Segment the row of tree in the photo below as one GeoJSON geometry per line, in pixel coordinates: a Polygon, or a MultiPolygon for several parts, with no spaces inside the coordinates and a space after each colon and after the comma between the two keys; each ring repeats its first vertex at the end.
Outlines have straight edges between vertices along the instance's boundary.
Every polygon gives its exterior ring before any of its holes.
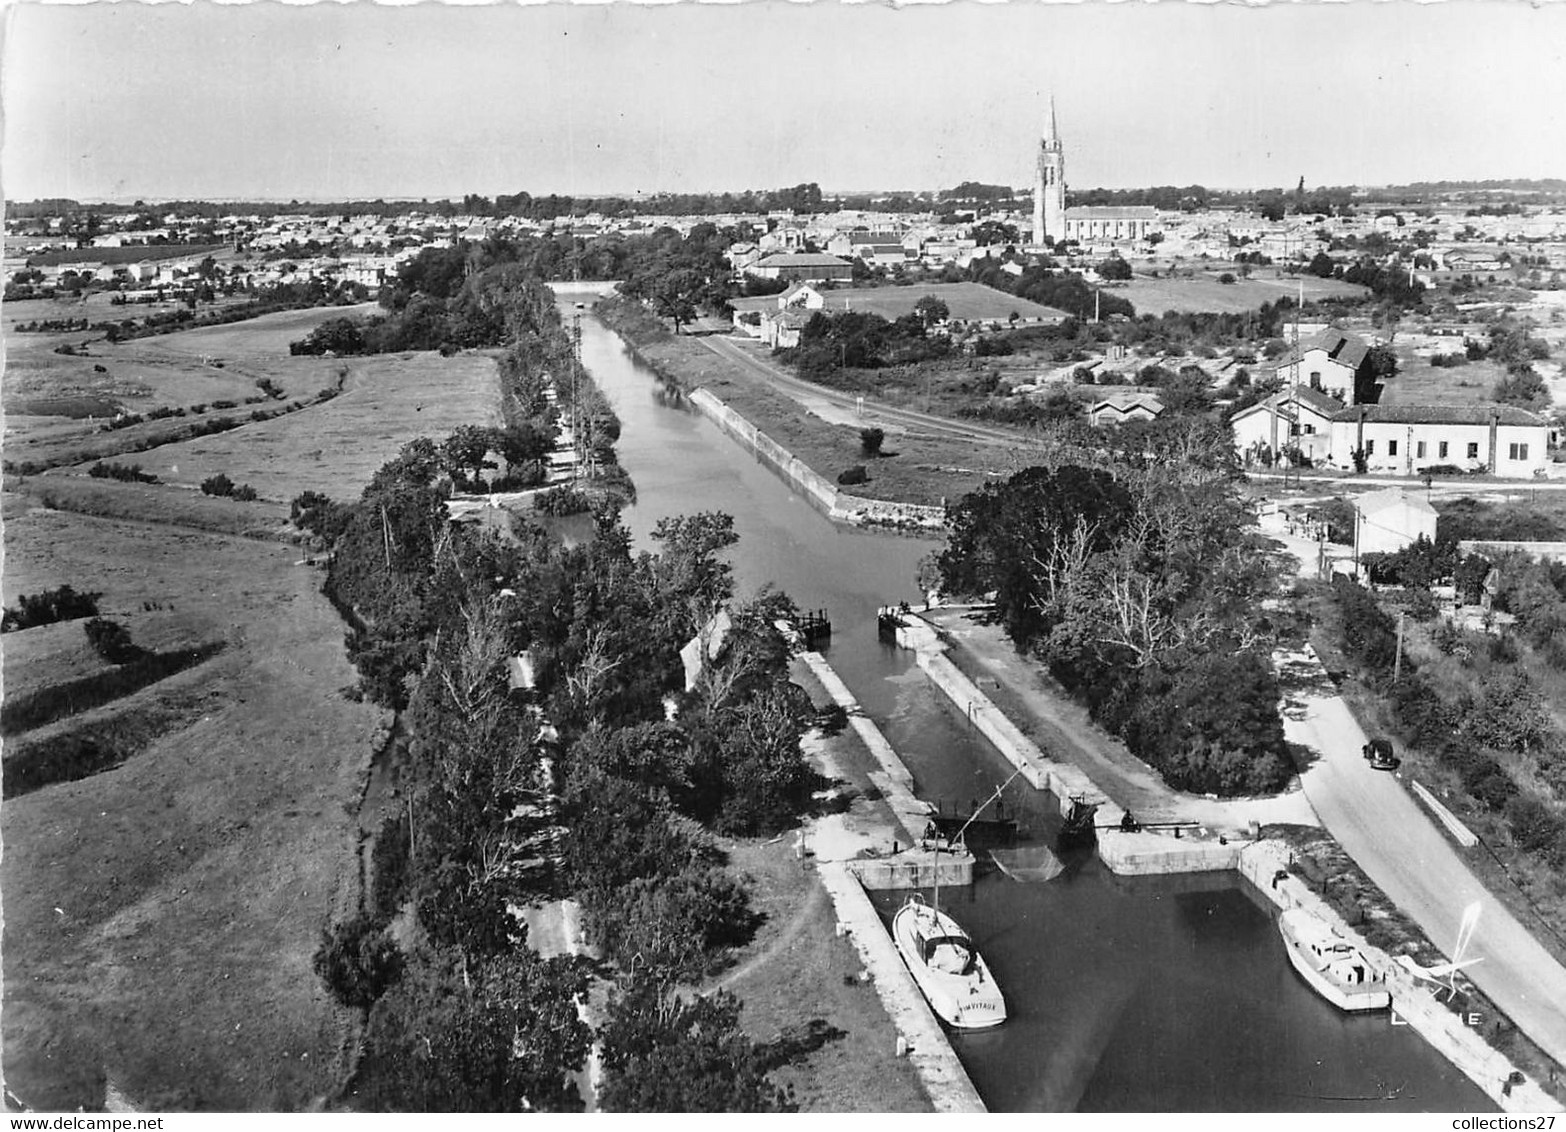
{"type": "MultiPolygon", "coordinates": [[[[520,517],[507,534],[448,523],[444,506],[452,481],[476,479],[508,435],[552,420],[547,377],[573,359],[554,304],[525,286],[499,304],[512,337],[500,363],[507,429],[461,429],[443,443],[417,439],[377,473],[352,505],[309,492],[295,500],[295,520],[333,545],[327,592],[350,621],[349,648],[365,696],[404,712],[408,741],[407,812],[385,822],[372,855],[372,882],[363,913],[332,928],[323,939],[316,967],[340,1001],[368,1011],[361,1066],[353,1085],[361,1107],[396,1110],[551,1110],[581,1107],[574,1079],[595,1037],[603,1051],[605,1108],[748,1110],[787,1104],[766,1076],[777,1052],[755,1045],[738,1028],[738,1004],[729,996],[694,997],[678,989],[707,972],[757,925],[745,886],[729,872],[710,832],[769,833],[796,821],[814,783],[798,747],[810,705],[787,679],[789,648],[772,624],[791,609],[772,594],[734,608],[724,649],[688,691],[678,650],[733,600],[732,574],[722,555],[735,540],[731,518],[714,514],[664,520],[654,532],[657,553],[636,553],[610,499],[599,504],[592,539],[571,547],[520,517]],[[585,961],[535,955],[517,909],[570,894],[581,901],[587,933],[619,975],[605,1018],[596,1034],[577,1015],[590,976],[585,961]]],[[[612,429],[579,400],[575,411],[605,458],[612,458],[612,429]]]]}

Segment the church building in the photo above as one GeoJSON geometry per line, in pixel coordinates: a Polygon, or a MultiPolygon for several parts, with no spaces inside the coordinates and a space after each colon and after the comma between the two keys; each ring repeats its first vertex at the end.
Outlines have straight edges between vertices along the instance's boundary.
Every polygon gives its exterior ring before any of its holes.
{"type": "Polygon", "coordinates": [[[1054,102],[1051,96],[1048,127],[1038,147],[1034,188],[1033,245],[1043,246],[1047,238],[1057,244],[1072,240],[1085,247],[1142,241],[1161,228],[1157,210],[1148,206],[1083,206],[1067,209],[1063,145],[1058,132],[1054,102]]]}

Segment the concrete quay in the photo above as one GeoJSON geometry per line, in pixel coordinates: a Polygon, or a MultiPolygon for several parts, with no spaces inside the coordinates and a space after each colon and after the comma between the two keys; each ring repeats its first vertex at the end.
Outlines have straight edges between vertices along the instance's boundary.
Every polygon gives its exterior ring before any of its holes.
{"type": "MultiPolygon", "coordinates": [[[[1167,874],[1235,869],[1277,908],[1306,907],[1362,948],[1370,963],[1385,974],[1397,1020],[1408,1024],[1506,1111],[1521,1113],[1558,1112],[1564,1108],[1538,1084],[1520,1073],[1513,1064],[1381,950],[1371,947],[1301,880],[1287,873],[1291,851],[1280,842],[1219,835],[1173,837],[1151,832],[1126,833],[1101,829],[1097,851],[1108,867],[1119,875],[1167,874]]],[[[1117,822],[1124,812],[1084,772],[1046,757],[944,654],[946,647],[935,627],[910,615],[897,630],[898,643],[916,651],[918,664],[1010,762],[1022,769],[1026,778],[1064,799],[1066,790],[1107,798],[1099,812],[1104,822],[1117,822]]]]}
{"type": "MultiPolygon", "coordinates": [[[[927,818],[912,791],[912,776],[822,656],[805,652],[800,661],[818,685],[849,713],[855,735],[876,763],[868,775],[881,797],[857,797],[847,812],[827,814],[809,821],[798,842],[798,853],[811,859],[833,903],[839,931],[852,942],[895,1028],[900,1050],[904,1049],[936,1112],[983,1113],[985,1106],[907,968],[867,893],[867,889],[921,887],[935,883],[935,862],[930,852],[893,844],[916,841],[927,818]]],[[[808,757],[833,779],[849,778],[824,737],[813,732],[801,743],[808,757]]],[[[943,852],[939,861],[941,884],[971,884],[973,856],[943,852]]]]}
{"type": "Polygon", "coordinates": [[[1150,875],[1235,869],[1245,840],[1200,826],[1171,834],[1144,830],[1128,834],[1116,828],[1127,812],[1081,768],[1047,757],[946,655],[946,644],[932,625],[911,614],[900,617],[895,632],[896,643],[916,653],[916,663],[979,731],[1036,789],[1047,790],[1057,798],[1064,815],[1073,796],[1099,803],[1097,850],[1101,859],[1117,875],[1150,875]]]}
{"type": "Polygon", "coordinates": [[[832,900],[840,927],[855,947],[907,1051],[908,1056],[937,1113],[985,1113],[987,1109],[902,960],[859,880],[845,862],[822,862],[818,872],[832,900]]]}
{"type": "MultiPolygon", "coordinates": [[[[859,846],[848,863],[865,887],[878,890],[920,887],[935,884],[939,870],[939,882],[944,885],[971,885],[974,861],[972,853],[943,850],[938,856],[921,845],[929,818],[929,806],[914,795],[914,779],[893,748],[822,655],[806,651],[799,658],[828,696],[848,713],[849,725],[877,764],[869,775],[896,824],[868,828],[861,823],[853,834],[846,828],[832,830],[835,838],[854,837],[859,846]]],[[[811,837],[825,837],[829,827],[818,824],[811,837]]],[[[815,851],[843,857],[843,849],[827,850],[823,846],[815,851]]]]}
{"type": "Polygon", "coordinates": [[[1310,889],[1302,879],[1287,872],[1293,854],[1284,843],[1267,839],[1247,846],[1240,853],[1237,867],[1258,893],[1280,910],[1301,907],[1315,914],[1361,950],[1370,966],[1382,973],[1392,997],[1393,1018],[1410,1026],[1489,1096],[1504,1111],[1512,1113],[1549,1113],[1566,1111],[1561,1104],[1534,1081],[1521,1074],[1505,1056],[1486,1043],[1480,1033],[1435,998],[1429,987],[1420,984],[1385,952],[1368,944],[1363,937],[1346,924],[1332,907],[1310,889]]]}

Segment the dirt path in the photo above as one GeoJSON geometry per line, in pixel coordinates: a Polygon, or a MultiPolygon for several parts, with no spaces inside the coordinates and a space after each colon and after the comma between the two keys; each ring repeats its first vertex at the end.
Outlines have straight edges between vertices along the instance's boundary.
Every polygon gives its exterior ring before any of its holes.
{"type": "Polygon", "coordinates": [[[811,885],[805,902],[797,907],[793,916],[778,935],[759,953],[725,975],[709,988],[708,992],[729,989],[749,976],[789,951],[809,921],[815,916],[826,899],[825,891],[818,885],[811,885]]]}

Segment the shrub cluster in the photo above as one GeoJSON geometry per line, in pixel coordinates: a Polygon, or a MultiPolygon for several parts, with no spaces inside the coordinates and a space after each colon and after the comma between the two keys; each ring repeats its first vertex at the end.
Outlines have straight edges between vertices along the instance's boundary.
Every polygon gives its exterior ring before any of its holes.
{"type": "Polygon", "coordinates": [[[126,482],[157,483],[159,479],[156,475],[144,472],[140,464],[126,464],[98,461],[89,468],[89,476],[96,478],[108,478],[126,482]]]}
{"type": "MultiPolygon", "coordinates": [[[[1489,811],[1504,817],[1519,848],[1547,855],[1557,868],[1566,863],[1566,824],[1547,806],[1522,792],[1496,753],[1539,751],[1547,774],[1560,763],[1559,753],[1551,748],[1551,725],[1541,697],[1524,672],[1501,667],[1482,680],[1478,695],[1443,693],[1405,655],[1398,679],[1392,678],[1396,644],[1395,622],[1361,586],[1341,577],[1334,584],[1332,593],[1340,620],[1340,643],[1346,655],[1360,665],[1370,685],[1384,695],[1403,741],[1431,754],[1455,773],[1464,790],[1489,811]]],[[[1504,655],[1508,648],[1505,638],[1497,641],[1495,651],[1504,655]]]]}
{"type": "Polygon", "coordinates": [[[0,623],[0,632],[10,632],[77,618],[96,616],[98,611],[97,599],[102,595],[96,592],[79,592],[68,584],[34,595],[19,595],[17,607],[5,607],[0,623]]]}
{"type": "Polygon", "coordinates": [[[237,485],[224,473],[218,473],[202,481],[201,490],[206,495],[232,498],[239,501],[253,501],[259,498],[254,488],[247,484],[237,485]]]}

